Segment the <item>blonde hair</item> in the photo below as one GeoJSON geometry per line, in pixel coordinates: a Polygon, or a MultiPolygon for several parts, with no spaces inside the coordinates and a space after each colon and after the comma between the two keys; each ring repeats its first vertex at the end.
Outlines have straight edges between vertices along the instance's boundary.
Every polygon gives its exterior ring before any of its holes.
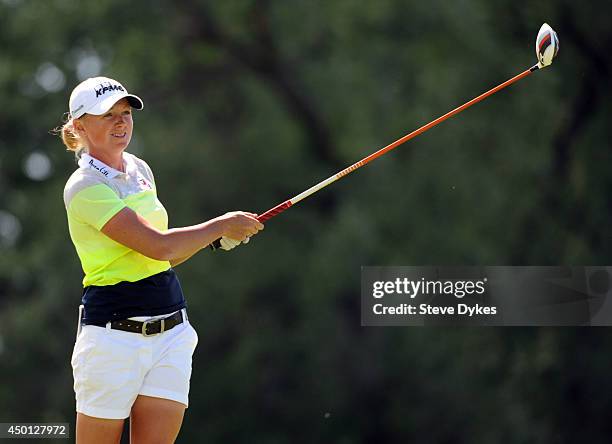
{"type": "Polygon", "coordinates": [[[85,142],[78,134],[74,127],[74,120],[68,113],[65,118],[65,122],[61,126],[54,129],[53,133],[61,137],[63,143],[68,151],[71,151],[78,155],[83,151],[87,149],[85,142]]]}

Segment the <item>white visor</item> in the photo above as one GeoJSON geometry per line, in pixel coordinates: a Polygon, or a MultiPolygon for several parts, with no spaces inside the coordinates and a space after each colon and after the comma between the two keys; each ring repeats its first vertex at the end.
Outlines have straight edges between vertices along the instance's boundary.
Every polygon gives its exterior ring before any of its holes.
{"type": "Polygon", "coordinates": [[[144,107],[143,101],[137,96],[129,93],[120,83],[112,79],[105,77],[90,78],[80,83],[72,92],[69,103],[70,115],[73,118],[79,118],[85,114],[100,115],[105,113],[113,107],[115,103],[124,98],[127,98],[130,105],[134,108],[140,110],[144,107]]]}

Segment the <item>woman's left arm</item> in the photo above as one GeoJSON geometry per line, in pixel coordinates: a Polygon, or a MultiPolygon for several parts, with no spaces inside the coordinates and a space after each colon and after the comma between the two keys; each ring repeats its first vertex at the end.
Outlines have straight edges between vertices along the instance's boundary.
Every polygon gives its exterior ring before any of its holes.
{"type": "Polygon", "coordinates": [[[186,261],[192,257],[195,253],[194,254],[186,256],[181,258],[173,259],[169,261],[171,265],[173,268],[186,261]]]}

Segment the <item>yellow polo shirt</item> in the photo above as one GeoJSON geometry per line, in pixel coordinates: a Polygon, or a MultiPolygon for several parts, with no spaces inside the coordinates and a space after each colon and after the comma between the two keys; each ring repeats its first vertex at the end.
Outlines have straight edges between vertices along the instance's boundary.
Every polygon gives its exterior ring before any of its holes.
{"type": "Polygon", "coordinates": [[[150,223],[154,227],[162,231],[168,229],[168,217],[165,209],[157,197],[153,175],[149,167],[144,161],[129,153],[123,152],[125,173],[118,171],[86,153],[82,154],[78,168],[68,180],[64,190],[64,201],[67,213],[70,235],[79,257],[85,274],[83,281],[84,288],[91,285],[102,286],[115,284],[122,281],[133,282],[170,269],[169,261],[158,261],[147,257],[109,238],[100,231],[109,220],[125,207],[129,207],[150,223]]]}

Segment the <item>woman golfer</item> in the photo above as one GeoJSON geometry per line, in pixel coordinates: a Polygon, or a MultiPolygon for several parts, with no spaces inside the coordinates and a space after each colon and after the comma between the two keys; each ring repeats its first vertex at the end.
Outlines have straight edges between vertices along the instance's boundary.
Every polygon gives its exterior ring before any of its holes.
{"type": "Polygon", "coordinates": [[[157,197],[155,181],[151,169],[144,161],[126,152],[133,130],[132,109],[143,109],[142,99],[130,93],[117,81],[102,76],[85,80],[73,90],[69,103],[69,119],[61,129],[62,140],[68,149],[80,155],[79,167],[68,180],[64,192],[70,234],[84,270],[83,312],[72,358],[76,404],[76,439],[78,443],[119,443],[124,419],[130,417],[131,443],[172,443],[177,437],[187,405],[192,358],[197,342],[197,334],[187,319],[185,300],[177,277],[172,267],[186,260],[218,238],[222,238],[222,249],[229,250],[264,228],[253,213],[232,212],[200,224],[181,228],[168,229],[167,213],[157,197]]]}

